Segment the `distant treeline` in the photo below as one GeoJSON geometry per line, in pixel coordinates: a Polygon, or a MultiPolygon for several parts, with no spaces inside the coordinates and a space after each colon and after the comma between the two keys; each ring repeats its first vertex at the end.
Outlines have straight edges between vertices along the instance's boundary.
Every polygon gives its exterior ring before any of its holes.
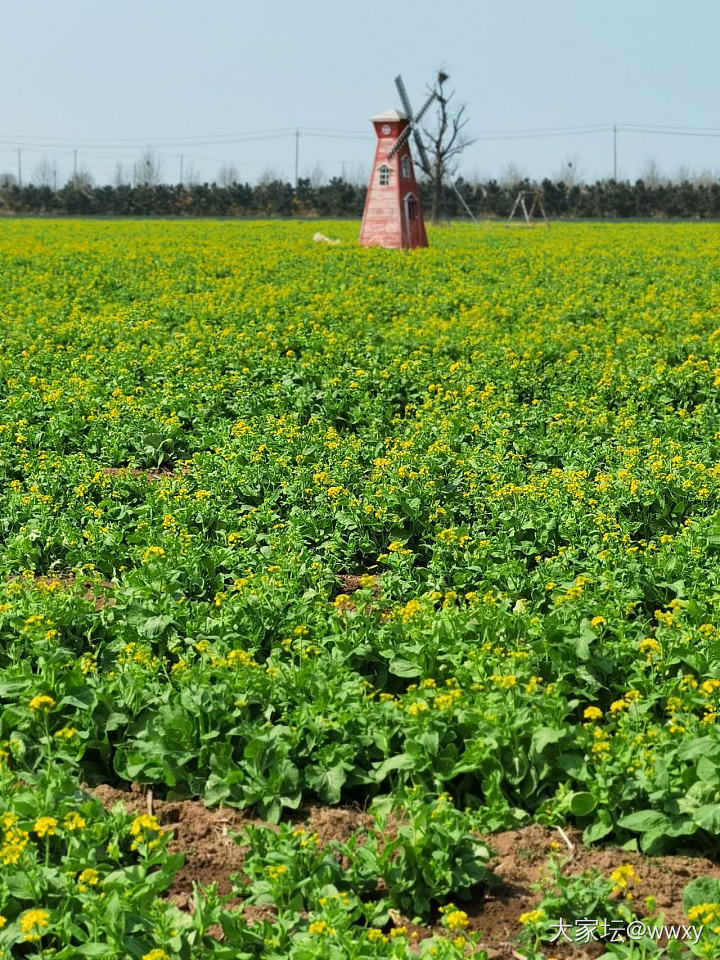
{"type": "MultiPolygon", "coordinates": [[[[334,177],[329,183],[314,186],[308,178],[299,180],[297,187],[280,181],[264,182],[254,185],[235,183],[229,186],[205,183],[192,185],[116,185],[97,186],[81,181],[72,181],[58,190],[48,186],[0,184],[0,213],[19,215],[221,217],[283,217],[356,218],[362,216],[366,187],[334,177]]],[[[645,184],[642,180],[633,182],[607,180],[572,186],[546,179],[539,184],[523,181],[511,184],[466,182],[460,179],[456,185],[476,217],[507,218],[519,191],[542,189],[547,215],[551,218],[720,218],[720,181],[645,184]]],[[[443,199],[443,217],[462,218],[467,216],[453,190],[446,186],[443,199]]],[[[429,187],[421,183],[420,192],[426,211],[430,206],[429,187]]]]}

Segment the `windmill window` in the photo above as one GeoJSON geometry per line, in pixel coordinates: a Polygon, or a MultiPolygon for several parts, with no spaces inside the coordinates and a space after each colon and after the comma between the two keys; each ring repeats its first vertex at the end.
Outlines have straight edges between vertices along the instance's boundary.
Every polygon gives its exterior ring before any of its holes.
{"type": "Polygon", "coordinates": [[[380,186],[385,186],[389,185],[390,177],[390,170],[388,166],[382,165],[379,169],[379,182],[380,186]]]}
{"type": "Polygon", "coordinates": [[[408,220],[418,220],[418,201],[414,196],[410,195],[407,200],[407,212],[408,220]]]}
{"type": "Polygon", "coordinates": [[[410,178],[411,174],[411,165],[410,156],[404,155],[401,161],[401,169],[402,177],[406,179],[410,178]]]}

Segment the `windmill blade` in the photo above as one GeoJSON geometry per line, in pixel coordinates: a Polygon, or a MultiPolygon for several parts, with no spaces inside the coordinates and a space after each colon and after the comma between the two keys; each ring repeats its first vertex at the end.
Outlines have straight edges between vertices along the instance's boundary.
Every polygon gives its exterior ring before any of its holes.
{"type": "Polygon", "coordinates": [[[413,114],[408,95],[403,81],[401,75],[398,75],[395,79],[396,88],[397,88],[400,99],[407,116],[410,118],[413,114]]]}
{"type": "Polygon", "coordinates": [[[408,125],[396,139],[387,154],[387,159],[391,159],[408,139],[412,131],[411,125],[408,125]]]}
{"type": "Polygon", "coordinates": [[[409,119],[408,136],[411,127],[420,162],[422,168],[426,173],[430,166],[429,160],[426,150],[418,129],[417,124],[435,98],[435,92],[432,93],[417,116],[413,117],[413,112],[405,86],[400,74],[395,79],[395,83],[404,109],[409,119]]]}

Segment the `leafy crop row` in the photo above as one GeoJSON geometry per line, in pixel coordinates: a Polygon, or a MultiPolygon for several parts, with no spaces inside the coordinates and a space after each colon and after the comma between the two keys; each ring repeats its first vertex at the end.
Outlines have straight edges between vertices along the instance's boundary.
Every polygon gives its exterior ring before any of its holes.
{"type": "MultiPolygon", "coordinates": [[[[587,840],[633,843],[652,853],[693,846],[717,851],[720,832],[720,739],[717,722],[720,639],[719,265],[711,226],[561,226],[551,231],[438,230],[431,250],[402,253],[356,248],[353,225],[334,226],[344,245],[317,250],[303,224],[6,223],[0,242],[0,451],[0,735],[5,805],[10,811],[17,786],[60,767],[75,782],[141,782],[171,797],[193,796],[255,810],[276,823],[306,802],[408,805],[414,788],[427,803],[446,795],[464,821],[457,837],[437,842],[446,851],[463,838],[529,821],[580,825],[587,840]]],[[[429,852],[416,863],[409,911],[421,915],[469,890],[470,880],[433,874],[429,852]]],[[[0,911],[17,933],[29,900],[0,884],[0,911]]],[[[347,928],[384,929],[362,910],[347,928]]]]}

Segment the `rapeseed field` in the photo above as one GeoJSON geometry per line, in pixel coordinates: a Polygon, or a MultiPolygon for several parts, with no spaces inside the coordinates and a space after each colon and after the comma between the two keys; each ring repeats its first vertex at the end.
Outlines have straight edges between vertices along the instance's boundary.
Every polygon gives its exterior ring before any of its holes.
{"type": "MultiPolygon", "coordinates": [[[[492,883],[487,835],[527,823],[582,830],[583,838],[655,854],[720,850],[720,250],[712,224],[553,224],[552,229],[453,226],[434,230],[429,251],[359,249],[356,223],[320,224],[341,246],[313,245],[314,223],[17,221],[0,225],[0,471],[0,948],[9,958],[319,958],[483,955],[463,905],[492,883]],[[194,913],[162,899],[181,863],[155,815],[105,809],[91,788],[103,784],[145,784],[162,798],[197,798],[251,811],[268,824],[249,827],[238,841],[249,848],[234,893],[270,912],[254,924],[212,888],[196,891],[194,913]],[[324,843],[301,823],[309,803],[362,807],[370,816],[345,842],[324,843]],[[397,915],[436,925],[418,947],[397,915]]],[[[573,893],[578,918],[598,906],[619,922],[633,917],[627,871],[573,893]]],[[[718,956],[720,939],[710,928],[720,893],[705,884],[688,908],[711,919],[693,955],[718,956]]],[[[523,919],[526,957],[546,957],[540,942],[555,916],[548,904],[523,919]]],[[[642,957],[681,956],[647,942],[642,957]]]]}

